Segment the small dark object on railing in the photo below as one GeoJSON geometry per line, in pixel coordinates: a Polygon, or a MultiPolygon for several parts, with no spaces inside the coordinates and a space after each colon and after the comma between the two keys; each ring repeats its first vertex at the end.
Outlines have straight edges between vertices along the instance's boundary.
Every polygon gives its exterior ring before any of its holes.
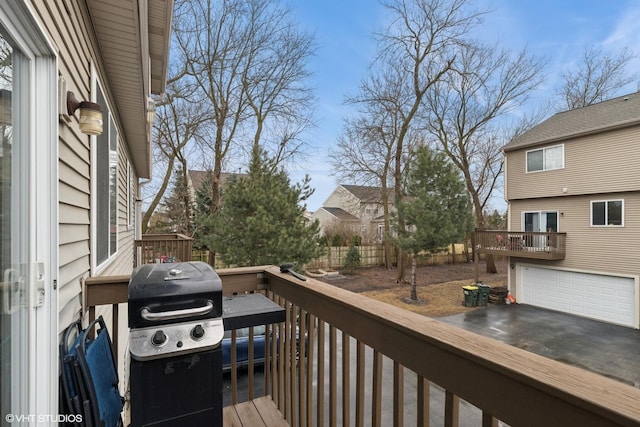
{"type": "Polygon", "coordinates": [[[285,273],[289,273],[300,280],[304,281],[308,280],[303,276],[292,269],[293,265],[291,264],[282,264],[280,267],[280,272],[285,273]]]}

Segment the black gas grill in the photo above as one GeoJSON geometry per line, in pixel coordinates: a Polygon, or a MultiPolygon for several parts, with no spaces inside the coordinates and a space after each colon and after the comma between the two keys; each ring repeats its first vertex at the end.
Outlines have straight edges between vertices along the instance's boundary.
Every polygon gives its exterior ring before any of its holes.
{"type": "Polygon", "coordinates": [[[209,265],[201,262],[184,263],[144,265],[133,271],[129,286],[129,314],[131,369],[130,378],[132,427],[143,426],[165,427],[172,426],[222,426],[222,366],[220,345],[224,332],[222,317],[222,286],[219,277],[209,265]]]}

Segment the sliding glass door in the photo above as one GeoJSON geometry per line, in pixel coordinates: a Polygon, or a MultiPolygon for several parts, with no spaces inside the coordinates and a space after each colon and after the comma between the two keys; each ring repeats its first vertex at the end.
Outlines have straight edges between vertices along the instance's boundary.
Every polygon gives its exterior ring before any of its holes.
{"type": "MultiPolygon", "coordinates": [[[[538,212],[524,212],[523,217],[524,231],[529,232],[558,232],[558,211],[540,211],[538,212]]],[[[543,248],[548,246],[548,239],[546,235],[538,235],[532,236],[525,236],[525,245],[528,247],[532,247],[543,248]]]]}
{"type": "Polygon", "coordinates": [[[0,374],[2,423],[8,423],[14,415],[28,414],[28,364],[29,320],[29,296],[27,267],[29,263],[29,215],[28,194],[29,148],[24,137],[25,126],[18,112],[25,111],[28,86],[24,80],[28,73],[24,74],[26,64],[25,59],[11,44],[8,38],[0,32],[0,237],[1,244],[0,253],[1,290],[0,295],[1,314],[0,319],[0,357],[1,365],[0,374]]]}

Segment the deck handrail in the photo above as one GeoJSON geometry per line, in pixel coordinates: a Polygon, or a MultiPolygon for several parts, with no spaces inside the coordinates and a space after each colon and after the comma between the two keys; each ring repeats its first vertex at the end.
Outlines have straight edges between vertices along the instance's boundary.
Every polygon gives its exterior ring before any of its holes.
{"type": "Polygon", "coordinates": [[[142,238],[134,241],[134,267],[148,263],[173,262],[184,262],[191,261],[192,257],[193,238],[180,234],[143,234],[142,238]]]}
{"type": "MultiPolygon", "coordinates": [[[[372,366],[365,371],[374,373],[366,391],[371,395],[371,425],[380,425],[382,354],[393,360],[394,382],[392,393],[394,402],[394,424],[403,426],[403,373],[407,370],[417,373],[417,420],[426,421],[429,409],[429,383],[435,383],[445,390],[445,425],[457,425],[457,408],[461,398],[482,410],[482,426],[496,425],[498,419],[512,426],[562,426],[569,425],[592,426],[637,426],[640,422],[640,389],[585,370],[558,362],[458,328],[339,288],[312,278],[302,281],[273,267],[261,267],[219,270],[224,292],[262,291],[287,309],[287,321],[276,328],[277,335],[286,339],[271,342],[274,357],[265,364],[270,373],[266,389],[291,426],[322,425],[325,411],[334,421],[340,410],[343,420],[356,418],[356,425],[362,425],[364,418],[365,348],[373,351],[372,366]],[[349,354],[350,340],[356,340],[355,355],[349,354]],[[291,339],[297,334],[309,338],[305,346],[300,345],[307,340],[291,339]],[[335,351],[340,344],[339,331],[342,341],[342,352],[335,351]],[[325,334],[329,337],[327,350],[323,338],[325,334]],[[327,384],[323,381],[327,373],[330,379],[327,384]],[[356,381],[349,380],[354,371],[356,381]],[[354,394],[355,409],[351,407],[354,394]],[[328,349],[329,358],[323,356],[328,349]]],[[[109,285],[105,283],[85,288],[88,294],[98,291],[99,286],[123,287],[122,281],[109,285]]],[[[88,295],[87,301],[111,302],[88,295]]],[[[112,296],[122,295],[122,291],[112,292],[112,296]]]]}
{"type": "Polygon", "coordinates": [[[566,245],[567,233],[550,231],[544,232],[521,231],[507,230],[497,230],[475,229],[475,246],[480,253],[536,259],[557,260],[565,259],[566,254],[566,245]]]}

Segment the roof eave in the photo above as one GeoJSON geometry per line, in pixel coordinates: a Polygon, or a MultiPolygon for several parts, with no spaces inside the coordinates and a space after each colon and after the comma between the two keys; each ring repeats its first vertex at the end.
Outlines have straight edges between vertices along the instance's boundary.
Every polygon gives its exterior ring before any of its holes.
{"type": "Polygon", "coordinates": [[[161,94],[165,90],[172,17],[174,0],[122,0],[116,5],[100,0],[87,0],[87,6],[100,49],[100,53],[104,66],[104,77],[109,83],[112,96],[124,140],[129,148],[133,165],[139,178],[150,178],[152,161],[152,129],[147,120],[149,94],[161,94]]]}
{"type": "Polygon", "coordinates": [[[640,120],[635,119],[629,121],[618,123],[611,126],[603,127],[586,131],[544,139],[530,142],[522,144],[510,143],[503,146],[502,151],[506,153],[539,146],[544,145],[566,141],[572,139],[593,135],[640,125],[640,120]]]}

